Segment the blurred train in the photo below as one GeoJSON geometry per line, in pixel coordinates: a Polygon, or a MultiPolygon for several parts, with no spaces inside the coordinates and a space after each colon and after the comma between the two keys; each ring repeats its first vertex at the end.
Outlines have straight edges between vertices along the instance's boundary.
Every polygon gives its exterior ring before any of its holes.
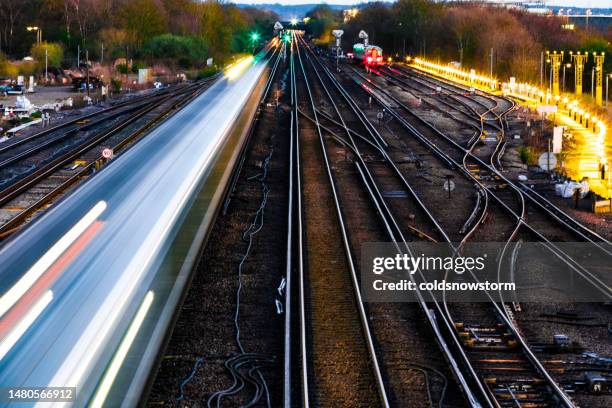
{"type": "Polygon", "coordinates": [[[365,45],[362,43],[356,43],[353,47],[353,52],[348,54],[348,57],[361,64],[362,62],[365,66],[370,68],[379,66],[383,64],[383,51],[381,47],[374,45],[365,45]]]}
{"type": "MultiPolygon", "coordinates": [[[[152,130],[143,138],[21,231],[4,242],[0,252],[0,386],[24,390],[29,398],[34,387],[63,387],[49,391],[41,401],[58,400],[51,406],[133,407],[142,405],[188,287],[192,279],[198,259],[231,186],[231,181],[266,85],[270,58],[246,58],[226,70],[224,76],[152,130]]],[[[18,395],[14,400],[0,399],[0,407],[20,405],[18,395]]],[[[31,397],[24,406],[34,406],[36,401],[31,397]]]]}

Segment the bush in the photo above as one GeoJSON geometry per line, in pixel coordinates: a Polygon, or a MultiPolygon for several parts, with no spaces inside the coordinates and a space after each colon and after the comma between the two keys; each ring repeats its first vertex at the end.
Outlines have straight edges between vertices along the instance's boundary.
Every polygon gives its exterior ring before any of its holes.
{"type": "Polygon", "coordinates": [[[198,71],[196,78],[197,80],[202,79],[213,76],[217,73],[217,69],[216,68],[211,66],[212,67],[207,67],[198,71]]]}
{"type": "Polygon", "coordinates": [[[64,57],[64,52],[63,48],[61,44],[57,43],[42,42],[42,43],[33,45],[30,51],[32,57],[36,60],[38,70],[44,70],[45,66],[45,58],[47,57],[49,67],[60,67],[64,57]]]}
{"type": "Polygon", "coordinates": [[[116,70],[120,73],[123,74],[127,74],[128,72],[127,65],[125,64],[119,64],[116,66],[116,70]]]}
{"type": "Polygon", "coordinates": [[[37,119],[42,117],[42,112],[38,111],[33,112],[30,116],[32,118],[37,119]]]}
{"type": "Polygon", "coordinates": [[[523,146],[519,148],[519,155],[522,163],[529,165],[529,164],[533,164],[535,160],[535,156],[531,148],[523,146]]]}
{"type": "MultiPolygon", "coordinates": [[[[25,61],[20,63],[17,67],[18,67],[18,73],[25,76],[33,75],[36,71],[36,64],[33,62],[27,61],[25,61]]],[[[43,66],[42,70],[44,71],[44,60],[43,62],[43,66]]]]}
{"type": "Polygon", "coordinates": [[[153,38],[146,43],[143,48],[143,54],[153,58],[167,60],[178,60],[180,66],[186,68],[204,61],[207,56],[207,49],[205,43],[201,38],[193,37],[188,37],[169,34],[163,34],[153,38]]]}
{"type": "Polygon", "coordinates": [[[112,78],[110,82],[110,87],[112,92],[117,93],[121,92],[121,81],[120,81],[116,79],[112,78]]]}
{"type": "Polygon", "coordinates": [[[9,61],[3,53],[0,53],[0,77],[4,77],[13,78],[17,76],[19,72],[19,68],[14,64],[9,61]]]}

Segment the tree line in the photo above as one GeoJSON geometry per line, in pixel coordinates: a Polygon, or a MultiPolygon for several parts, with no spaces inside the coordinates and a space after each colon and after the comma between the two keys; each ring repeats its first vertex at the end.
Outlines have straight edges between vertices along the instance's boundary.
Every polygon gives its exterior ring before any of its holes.
{"type": "MultiPolygon", "coordinates": [[[[364,29],[369,35],[370,42],[382,47],[386,55],[401,58],[407,55],[420,56],[424,55],[431,59],[438,59],[443,62],[456,61],[485,72],[489,70],[491,48],[494,56],[494,71],[499,77],[515,76],[523,80],[535,81],[539,79],[541,52],[547,50],[580,50],[612,52],[612,26],[603,31],[592,28],[588,31],[577,26],[572,31],[562,27],[567,23],[565,17],[536,15],[523,10],[503,8],[478,4],[459,4],[436,2],[429,0],[400,0],[394,3],[373,2],[360,7],[359,14],[344,23],[342,12],[333,10],[323,4],[309,12],[311,19],[308,29],[322,44],[331,41],[331,29],[343,28],[345,32],[342,38],[344,48],[348,49],[353,43],[359,42],[358,33],[364,29]]],[[[606,62],[606,72],[612,71],[612,53],[606,62]]]]}
{"type": "MultiPolygon", "coordinates": [[[[252,8],[239,8],[234,5],[216,0],[0,0],[0,63],[7,58],[18,59],[29,56],[40,60],[42,49],[52,49],[51,65],[68,67],[76,65],[77,51],[87,51],[90,59],[98,61],[103,58],[107,61],[128,55],[130,59],[161,60],[186,68],[201,66],[210,57],[220,60],[227,59],[231,54],[250,50],[252,46],[250,33],[256,31],[265,37],[271,30],[278,16],[268,11],[252,8]],[[27,31],[27,27],[39,27],[42,31],[43,44],[37,47],[35,30],[27,31]]],[[[85,53],[79,55],[82,61],[85,53]]]]}

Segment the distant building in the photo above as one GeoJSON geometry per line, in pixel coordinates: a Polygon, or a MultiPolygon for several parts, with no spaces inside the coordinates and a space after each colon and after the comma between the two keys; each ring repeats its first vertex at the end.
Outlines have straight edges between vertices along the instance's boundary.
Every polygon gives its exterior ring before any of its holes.
{"type": "Polygon", "coordinates": [[[546,0],[438,0],[438,2],[449,3],[483,4],[507,8],[517,8],[526,10],[538,14],[548,15],[552,14],[552,10],[546,7],[546,0]]]}

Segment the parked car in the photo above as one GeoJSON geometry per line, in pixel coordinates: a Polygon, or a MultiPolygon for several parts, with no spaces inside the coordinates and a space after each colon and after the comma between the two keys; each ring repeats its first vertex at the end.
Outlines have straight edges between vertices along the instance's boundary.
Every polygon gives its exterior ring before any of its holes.
{"type": "Polygon", "coordinates": [[[9,85],[4,85],[0,86],[0,92],[4,93],[8,95],[23,95],[25,91],[25,87],[21,85],[17,85],[11,84],[9,85]]]}

